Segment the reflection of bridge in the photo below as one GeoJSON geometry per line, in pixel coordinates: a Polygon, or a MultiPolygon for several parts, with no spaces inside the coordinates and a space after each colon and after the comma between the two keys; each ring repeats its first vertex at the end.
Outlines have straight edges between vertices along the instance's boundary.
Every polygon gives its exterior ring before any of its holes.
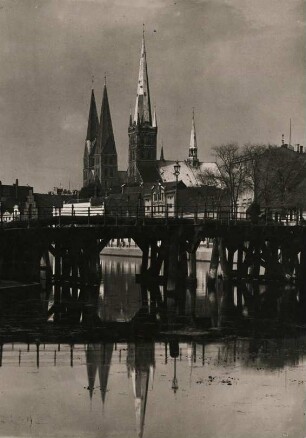
{"type": "Polygon", "coordinates": [[[261,217],[253,217],[249,219],[244,215],[233,213],[227,208],[213,210],[181,209],[175,217],[165,214],[156,216],[141,209],[133,210],[119,210],[108,212],[102,215],[93,215],[89,207],[87,215],[59,215],[55,217],[42,211],[37,219],[31,219],[4,224],[0,232],[0,278],[27,281],[39,281],[41,268],[46,270],[48,278],[54,277],[55,281],[71,281],[76,284],[98,283],[99,279],[99,254],[112,238],[132,238],[142,251],[142,266],[139,281],[152,284],[163,284],[167,290],[174,290],[186,277],[196,279],[196,251],[201,241],[207,238],[214,239],[210,275],[215,277],[219,265],[225,278],[248,278],[270,280],[284,280],[293,278],[305,283],[306,269],[306,231],[302,213],[291,211],[274,216],[274,221],[268,211],[261,217]],[[51,268],[50,258],[54,258],[54,268],[51,268]]]}

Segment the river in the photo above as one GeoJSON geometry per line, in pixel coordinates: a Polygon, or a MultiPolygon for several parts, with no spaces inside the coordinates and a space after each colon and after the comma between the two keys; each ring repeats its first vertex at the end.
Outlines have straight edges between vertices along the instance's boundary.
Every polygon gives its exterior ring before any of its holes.
{"type": "MultiPolygon", "coordinates": [[[[215,290],[208,290],[206,282],[207,263],[198,263],[197,286],[187,288],[182,299],[168,297],[166,307],[160,303],[165,301],[161,287],[161,300],[150,300],[142,320],[147,318],[161,324],[157,334],[148,339],[140,336],[124,341],[103,338],[96,342],[59,343],[52,341],[39,344],[39,361],[37,343],[6,342],[3,329],[1,337],[3,343],[0,373],[0,437],[60,437],[190,438],[276,438],[280,437],[305,438],[306,339],[299,309],[299,292],[292,287],[245,286],[242,295],[237,287],[232,287],[229,300],[227,288],[221,286],[215,290]],[[217,336],[201,337],[208,331],[217,336]]],[[[134,280],[141,264],[139,259],[102,256],[102,281],[98,288],[95,312],[102,323],[126,324],[139,316],[143,307],[141,288],[134,280]]],[[[16,331],[29,326],[37,312],[48,312],[54,303],[54,292],[47,297],[43,293],[25,298],[24,307],[20,301],[17,310],[7,298],[1,296],[0,327],[16,324],[16,331]]],[[[48,324],[54,324],[55,314],[47,314],[48,324]]]]}

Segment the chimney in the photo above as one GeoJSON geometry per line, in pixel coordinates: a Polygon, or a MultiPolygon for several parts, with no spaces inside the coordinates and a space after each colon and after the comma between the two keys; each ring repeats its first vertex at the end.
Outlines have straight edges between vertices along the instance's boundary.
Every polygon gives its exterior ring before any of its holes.
{"type": "Polygon", "coordinates": [[[284,134],[282,134],[282,145],[284,145],[284,134]]]}
{"type": "Polygon", "coordinates": [[[301,145],[299,146],[300,152],[302,155],[303,153],[303,145],[301,145]]]}
{"type": "Polygon", "coordinates": [[[16,179],[15,186],[15,198],[18,199],[18,179],[16,179]]]}
{"type": "Polygon", "coordinates": [[[298,144],[296,144],[296,152],[299,153],[300,153],[300,145],[298,144]]]}

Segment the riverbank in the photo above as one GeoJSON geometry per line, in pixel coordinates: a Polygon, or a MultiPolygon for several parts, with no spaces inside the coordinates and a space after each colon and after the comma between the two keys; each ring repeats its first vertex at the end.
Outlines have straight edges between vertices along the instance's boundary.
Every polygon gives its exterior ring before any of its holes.
{"type": "MultiPolygon", "coordinates": [[[[134,257],[138,258],[142,257],[142,251],[136,246],[131,246],[119,247],[115,246],[111,247],[112,246],[106,246],[102,252],[102,256],[108,255],[106,256],[129,257],[134,257]]],[[[203,246],[200,246],[196,253],[196,261],[209,262],[211,257],[212,248],[208,248],[203,246]]]]}

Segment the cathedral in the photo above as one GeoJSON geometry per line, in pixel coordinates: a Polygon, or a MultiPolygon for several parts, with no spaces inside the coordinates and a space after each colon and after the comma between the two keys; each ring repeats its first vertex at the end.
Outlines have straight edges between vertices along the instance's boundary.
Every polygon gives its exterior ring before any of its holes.
{"type": "MultiPolygon", "coordinates": [[[[94,92],[92,89],[83,162],[83,189],[91,189],[91,194],[96,196],[119,192],[123,184],[130,186],[147,183],[166,182],[174,181],[173,166],[177,163],[173,160],[165,160],[162,146],[159,160],[157,156],[157,137],[158,129],[155,109],[152,113],[150,94],[144,33],[143,33],[140,59],[135,110],[130,116],[128,129],[129,147],[127,171],[118,171],[117,156],[106,84],[105,79],[100,117],[99,121],[94,92]]],[[[179,162],[180,170],[179,180],[183,182],[186,187],[198,187],[204,185],[201,176],[206,169],[212,167],[214,163],[199,162],[196,134],[194,111],[193,113],[189,149],[187,159],[179,162]]]]}

